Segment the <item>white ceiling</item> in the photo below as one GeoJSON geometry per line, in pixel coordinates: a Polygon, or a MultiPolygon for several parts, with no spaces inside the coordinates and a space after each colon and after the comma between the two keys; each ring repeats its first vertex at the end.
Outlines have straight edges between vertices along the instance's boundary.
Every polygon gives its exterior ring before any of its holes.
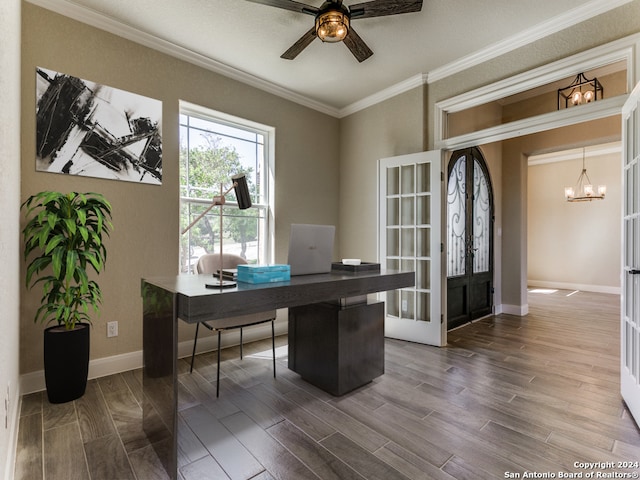
{"type": "MultiPolygon", "coordinates": [[[[416,76],[463,68],[475,59],[485,59],[630,1],[620,0],[424,0],[422,12],[354,20],[353,27],[374,52],[374,56],[359,64],[343,44],[324,44],[317,39],[293,61],[280,59],[280,55],[313,25],[313,16],[239,0],[28,0],[34,3],[146,44],[158,43],[162,48],[188,54],[202,65],[255,85],[293,97],[340,116],[340,112],[416,76]]],[[[297,0],[319,8],[323,0],[297,0]]],[[[363,0],[344,0],[345,5],[353,5],[363,0]]]]}

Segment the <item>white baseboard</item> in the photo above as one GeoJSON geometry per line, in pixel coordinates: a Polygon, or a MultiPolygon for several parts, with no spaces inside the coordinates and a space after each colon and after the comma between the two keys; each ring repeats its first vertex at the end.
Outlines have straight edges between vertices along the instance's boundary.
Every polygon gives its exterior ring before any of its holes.
{"type": "MultiPolygon", "coordinates": [[[[140,368],[143,366],[143,359],[142,350],[133,352],[90,360],[88,379],[93,379],[140,368]]],[[[21,375],[20,380],[20,387],[21,395],[42,391],[46,389],[44,374],[44,370],[40,370],[21,375]]],[[[243,343],[266,339],[271,337],[271,327],[270,323],[243,329],[243,343]]],[[[207,335],[201,333],[198,340],[196,353],[202,353],[217,350],[217,335],[207,335]]],[[[222,348],[239,344],[239,330],[232,330],[221,335],[222,348]]],[[[190,357],[193,349],[193,340],[178,342],[178,358],[190,357]]],[[[281,335],[287,333],[288,323],[275,321],[275,335],[281,335]]],[[[200,330],[204,331],[209,332],[205,329],[200,330]]]]}
{"type": "Polygon", "coordinates": [[[9,480],[14,478],[17,447],[21,406],[21,397],[22,393],[19,384],[18,387],[14,389],[13,397],[9,399],[10,403],[10,409],[8,419],[8,428],[10,429],[7,454],[5,467],[4,478],[9,480]]]}
{"type": "Polygon", "coordinates": [[[525,316],[528,314],[529,310],[528,304],[522,305],[516,305],[502,304],[502,313],[512,315],[521,316],[525,316]]]}
{"type": "Polygon", "coordinates": [[[538,287],[543,288],[567,290],[576,290],[600,293],[614,294],[621,295],[621,286],[596,285],[571,283],[548,281],[530,279],[527,283],[532,288],[538,287]]]}

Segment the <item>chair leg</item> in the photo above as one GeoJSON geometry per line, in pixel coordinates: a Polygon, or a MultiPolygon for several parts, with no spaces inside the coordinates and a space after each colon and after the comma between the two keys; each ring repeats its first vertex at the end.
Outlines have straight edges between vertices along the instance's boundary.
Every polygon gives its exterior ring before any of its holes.
{"type": "Polygon", "coordinates": [[[192,373],[194,364],[194,361],[196,349],[198,334],[200,323],[196,323],[196,330],[194,340],[192,355],[191,360],[190,373],[192,373]]]}
{"type": "Polygon", "coordinates": [[[275,379],[276,377],[276,367],[275,346],[275,337],[274,320],[271,321],[272,337],[272,343],[273,363],[273,375],[275,379]]]}
{"type": "Polygon", "coordinates": [[[220,359],[221,361],[220,348],[221,332],[222,331],[218,330],[218,339],[217,360],[217,372],[216,393],[216,397],[219,397],[219,392],[220,372],[220,359]]]}
{"type": "Polygon", "coordinates": [[[240,358],[243,359],[243,329],[244,328],[240,327],[240,358]]]}

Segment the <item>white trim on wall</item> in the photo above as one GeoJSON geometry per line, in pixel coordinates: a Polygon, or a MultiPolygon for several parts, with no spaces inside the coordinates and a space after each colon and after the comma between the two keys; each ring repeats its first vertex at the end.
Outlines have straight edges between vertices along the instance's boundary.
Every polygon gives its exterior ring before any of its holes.
{"type": "Polygon", "coordinates": [[[296,93],[266,80],[234,68],[211,58],[151,34],[147,33],[90,9],[64,0],[26,0],[33,4],[60,14],[134,42],[232,79],[307,107],[334,117],[339,117],[338,109],[296,93]]]}
{"type": "Polygon", "coordinates": [[[446,120],[447,114],[461,111],[478,106],[557,81],[581,72],[605,66],[623,60],[627,67],[627,92],[631,91],[636,82],[636,57],[640,44],[640,34],[635,34],[523,73],[436,103],[434,115],[434,137],[435,147],[449,150],[498,141],[578,123],[619,114],[627,95],[602,100],[579,108],[561,110],[529,118],[446,139],[446,120]]]}
{"type": "Polygon", "coordinates": [[[431,71],[427,74],[422,73],[418,74],[340,109],[316,101],[258,77],[226,65],[216,60],[130,26],[90,9],[73,3],[67,0],[26,0],[33,4],[119,36],[262,90],[339,119],[369,107],[424,84],[440,80],[492,59],[601,14],[629,3],[634,0],[591,0],[585,4],[502,40],[431,71]]]}
{"type": "MultiPolygon", "coordinates": [[[[533,166],[572,160],[579,160],[583,158],[583,148],[577,148],[575,149],[565,150],[542,154],[530,155],[528,158],[528,166],[533,166]]],[[[601,144],[584,148],[584,158],[590,158],[613,154],[622,154],[622,146],[621,142],[610,142],[612,143],[601,144]]]]}
{"type": "Polygon", "coordinates": [[[428,77],[429,83],[433,83],[502,55],[582,22],[613,9],[628,3],[634,0],[592,0],[582,5],[503,40],[434,70],[430,71],[428,77]]]}
{"type": "Polygon", "coordinates": [[[576,108],[557,111],[497,126],[442,140],[436,141],[436,147],[445,150],[453,150],[486,144],[550,130],[588,121],[619,115],[627,96],[622,95],[610,99],[606,99],[576,108]]]}
{"type": "Polygon", "coordinates": [[[428,74],[420,73],[408,79],[391,86],[350,105],[347,106],[339,110],[338,117],[342,118],[377,104],[418,87],[426,85],[428,74]]]}
{"type": "Polygon", "coordinates": [[[525,316],[529,313],[529,309],[528,304],[521,305],[517,305],[503,304],[502,307],[502,313],[505,314],[519,316],[525,316]]]}
{"type": "MultiPolygon", "coordinates": [[[[142,368],[143,364],[143,352],[140,350],[129,353],[96,359],[90,361],[88,378],[89,380],[137,369],[142,368]]],[[[20,380],[20,395],[24,395],[45,390],[44,370],[40,370],[21,375],[20,380]]],[[[271,329],[269,325],[244,328],[243,339],[244,344],[260,340],[271,339],[271,329]]],[[[217,350],[217,335],[202,336],[198,339],[197,354],[213,351],[217,350]]],[[[230,331],[222,334],[221,339],[222,348],[239,345],[239,331],[230,331]]],[[[178,343],[178,358],[186,358],[191,356],[193,347],[193,340],[189,340],[178,343]]],[[[286,321],[275,321],[275,336],[286,334],[287,325],[286,321]]]]}
{"type": "Polygon", "coordinates": [[[621,287],[602,285],[580,284],[559,282],[528,279],[529,288],[535,288],[556,289],[561,290],[582,291],[621,295],[621,287]]]}

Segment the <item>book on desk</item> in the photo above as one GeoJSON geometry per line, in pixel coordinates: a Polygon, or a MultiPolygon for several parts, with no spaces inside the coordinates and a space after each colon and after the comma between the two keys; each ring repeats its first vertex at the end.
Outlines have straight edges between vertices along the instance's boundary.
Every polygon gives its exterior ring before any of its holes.
{"type": "Polygon", "coordinates": [[[238,272],[236,268],[226,268],[221,270],[218,269],[215,275],[215,276],[219,276],[221,272],[222,274],[222,278],[225,280],[231,280],[236,281],[237,279],[237,272],[238,272]]]}

